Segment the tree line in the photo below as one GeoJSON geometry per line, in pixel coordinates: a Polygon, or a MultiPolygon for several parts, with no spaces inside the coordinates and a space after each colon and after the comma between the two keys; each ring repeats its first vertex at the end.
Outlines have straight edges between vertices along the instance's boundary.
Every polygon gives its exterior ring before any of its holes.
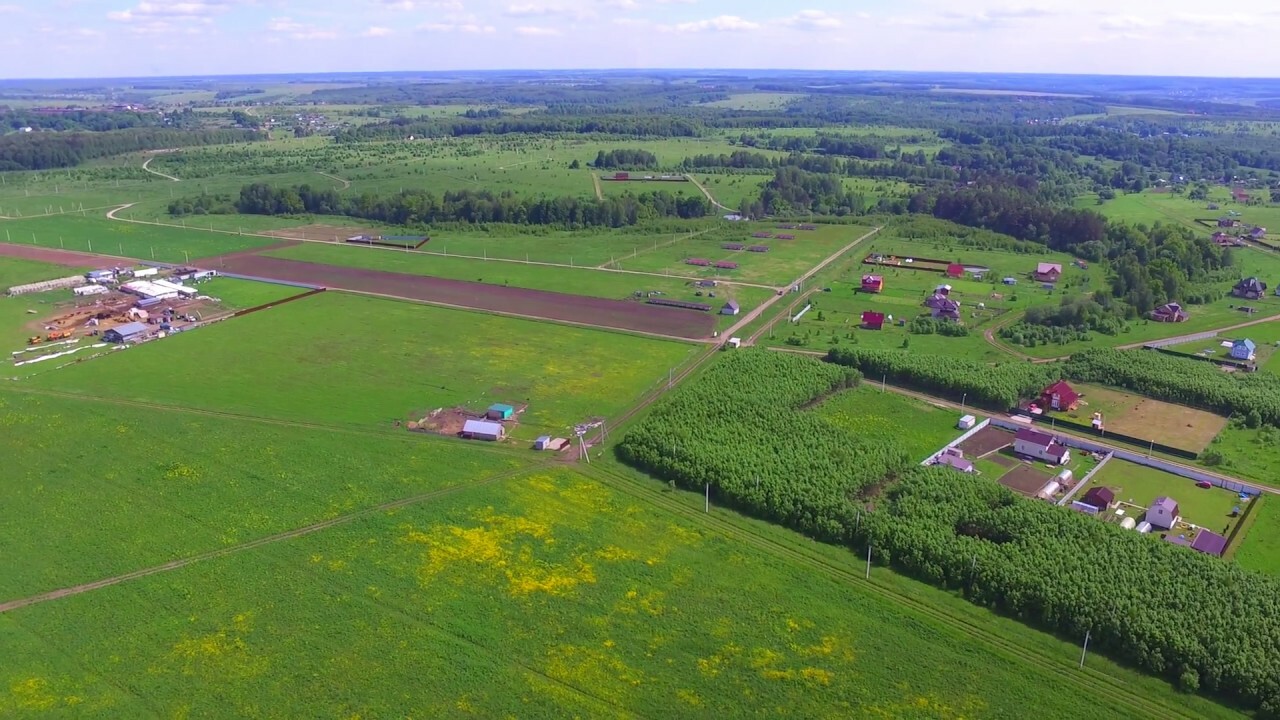
{"type": "Polygon", "coordinates": [[[31,170],[72,167],[92,159],[146,150],[254,141],[264,139],[266,135],[250,130],[228,129],[177,130],[144,128],[101,132],[23,133],[0,136],[0,171],[31,170]]]}

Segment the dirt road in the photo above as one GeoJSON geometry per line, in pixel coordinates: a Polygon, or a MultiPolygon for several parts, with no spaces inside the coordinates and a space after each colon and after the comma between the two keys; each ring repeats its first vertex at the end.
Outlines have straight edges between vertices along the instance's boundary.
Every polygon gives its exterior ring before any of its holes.
{"type": "Polygon", "coordinates": [[[736,209],[725,206],[718,202],[711,194],[700,182],[696,180],[692,174],[689,174],[684,176],[696,187],[697,187],[712,205],[720,209],[729,213],[734,213],[738,212],[736,209]]]}
{"type": "Polygon", "coordinates": [[[316,171],[319,175],[338,182],[342,184],[342,190],[349,189],[351,182],[342,178],[320,171],[316,171]]]}
{"type": "Polygon", "coordinates": [[[142,169],[148,173],[162,177],[175,182],[181,182],[180,178],[175,177],[162,172],[153,170],[149,168],[149,164],[155,158],[153,156],[146,159],[142,165],[142,169]]]}

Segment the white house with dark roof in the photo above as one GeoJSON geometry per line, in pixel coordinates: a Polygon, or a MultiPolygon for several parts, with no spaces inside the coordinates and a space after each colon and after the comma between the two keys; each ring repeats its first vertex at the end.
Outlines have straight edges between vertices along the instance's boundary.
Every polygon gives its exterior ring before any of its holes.
{"type": "Polygon", "coordinates": [[[1018,431],[1015,437],[1014,449],[1017,454],[1053,463],[1059,465],[1064,465],[1070,461],[1070,451],[1065,445],[1060,444],[1054,436],[1029,428],[1023,428],[1018,431]]]}

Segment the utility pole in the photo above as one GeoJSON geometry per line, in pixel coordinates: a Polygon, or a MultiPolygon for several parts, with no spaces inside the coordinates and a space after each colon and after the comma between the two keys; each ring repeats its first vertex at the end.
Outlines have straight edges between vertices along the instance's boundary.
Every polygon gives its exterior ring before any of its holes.
{"type": "Polygon", "coordinates": [[[704,512],[709,513],[709,496],[710,484],[707,482],[706,487],[705,504],[704,508],[704,512]]]}
{"type": "Polygon", "coordinates": [[[1083,669],[1089,641],[1091,635],[1091,631],[1087,631],[1085,639],[1083,644],[1081,657],[1079,665],[1079,669],[1083,669]]]}
{"type": "Polygon", "coordinates": [[[867,556],[866,573],[865,578],[869,580],[871,566],[872,548],[870,544],[868,545],[867,556]]]}

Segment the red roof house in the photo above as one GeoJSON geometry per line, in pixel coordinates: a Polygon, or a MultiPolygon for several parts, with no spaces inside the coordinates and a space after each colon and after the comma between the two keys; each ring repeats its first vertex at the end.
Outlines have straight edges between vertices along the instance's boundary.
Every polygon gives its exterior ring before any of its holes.
{"type": "Polygon", "coordinates": [[[882,329],[885,319],[885,314],[871,311],[864,311],[861,316],[861,322],[864,329],[878,330],[882,329]]]}
{"type": "Polygon", "coordinates": [[[1096,486],[1087,491],[1080,502],[1095,508],[1100,512],[1107,510],[1111,504],[1115,502],[1115,492],[1108,487],[1096,486]]]}
{"type": "Polygon", "coordinates": [[[952,263],[947,266],[945,273],[947,277],[958,278],[963,277],[965,270],[963,265],[956,263],[952,263]]]}
{"type": "Polygon", "coordinates": [[[1055,410],[1067,411],[1077,409],[1079,402],[1080,396],[1066,381],[1059,381],[1042,390],[1041,403],[1043,407],[1055,410]]]}
{"type": "Polygon", "coordinates": [[[884,284],[883,277],[879,275],[863,275],[861,283],[861,288],[862,292],[877,293],[882,292],[884,284]]]}
{"type": "Polygon", "coordinates": [[[1054,263],[1039,263],[1036,270],[1033,274],[1035,279],[1040,282],[1056,283],[1061,278],[1062,272],[1062,265],[1054,263]]]}

